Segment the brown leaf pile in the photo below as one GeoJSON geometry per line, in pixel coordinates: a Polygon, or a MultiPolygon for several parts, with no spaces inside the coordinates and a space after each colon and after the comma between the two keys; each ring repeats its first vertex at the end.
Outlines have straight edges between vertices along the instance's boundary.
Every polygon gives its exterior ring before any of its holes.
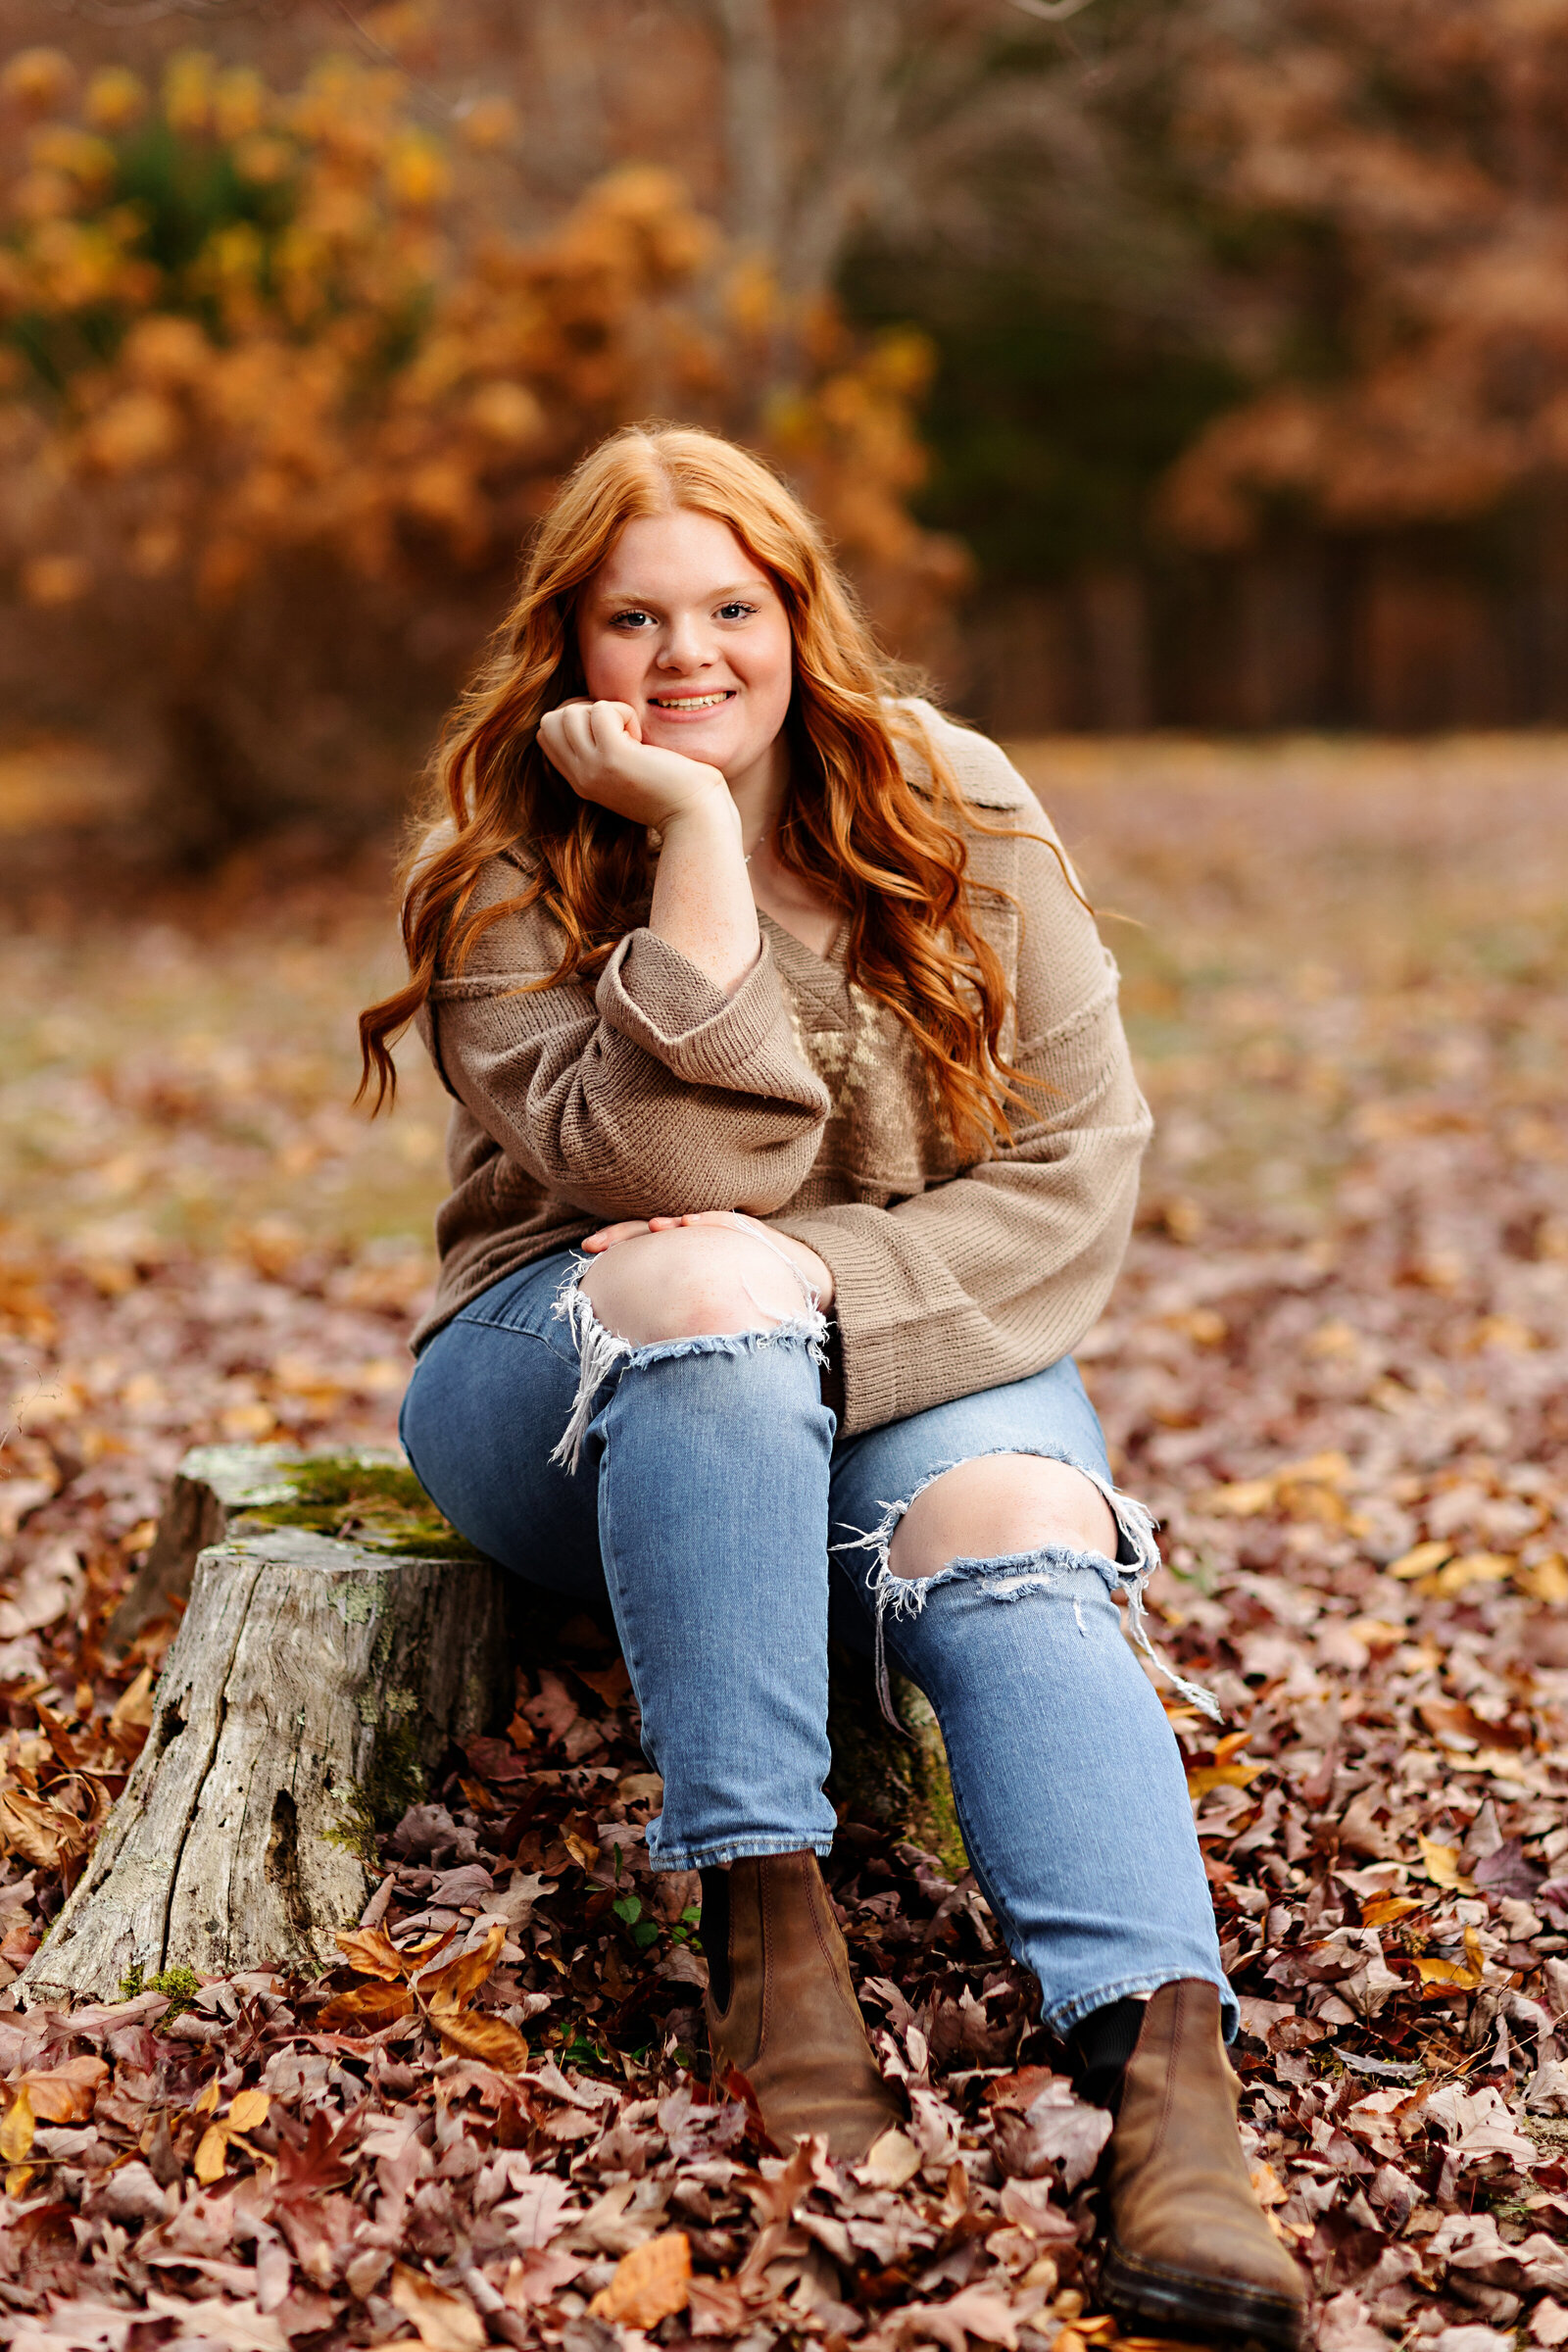
{"type": "MultiPolygon", "coordinates": [[[[1158,804],[1112,772],[1052,793],[1105,898],[1153,918],[1148,935],[1117,933],[1131,1019],[1163,1129],[1127,1275],[1083,1358],[1122,1480],[1162,1513],[1171,1571],[1155,1588],[1168,1649],[1224,1699],[1224,1734],[1175,1705],[1242,2030],[1243,2121],[1261,2197],[1309,2271],[1324,2352],[1491,2352],[1568,2341],[1568,1253],[1560,930],[1542,906],[1565,860],[1547,808],[1490,774],[1482,792],[1292,793],[1277,775],[1267,829],[1247,798],[1165,776],[1158,804]]],[[[5,2228],[0,2229],[0,2332],[21,2347],[508,2342],[600,2352],[722,2340],[1076,2352],[1115,2341],[1095,2304],[1090,2243],[1103,2118],[1076,2102],[983,1901],[927,1855],[846,1820],[829,1869],[867,2011],[910,2116],[858,2170],[769,2151],[749,2109],[698,2078],[701,1957],[695,1885],[650,1875],[643,1831],[660,1791],[639,1751],[625,1670],[601,1623],[569,1623],[554,1664],[520,1673],[511,1724],[451,1756],[385,1843],[382,1881],[330,1976],[307,1985],[261,1975],[75,2013],[0,2013],[5,2228]]],[[[239,1377],[286,1433],[385,1439],[390,1403],[354,1370],[393,1356],[408,1296],[376,1297],[353,1229],[266,1256],[237,1234],[173,1232],[108,1281],[41,1209],[9,1257],[5,1370],[32,1397],[5,1450],[16,1529],[0,1598],[32,1622],[1,1637],[0,1967],[24,1964],[133,1750],[164,1631],[110,1671],[97,1643],[180,1444],[221,1434],[239,1377]],[[271,1367],[308,1349],[332,1382],[295,1406],[271,1367]]],[[[290,1140],[275,1107],[264,1141],[219,1139],[238,1174],[290,1140]]],[[[110,1108],[96,1148],[112,1154],[129,1117],[110,1108]]],[[[255,937],[205,954],[256,958],[255,937]]]]}

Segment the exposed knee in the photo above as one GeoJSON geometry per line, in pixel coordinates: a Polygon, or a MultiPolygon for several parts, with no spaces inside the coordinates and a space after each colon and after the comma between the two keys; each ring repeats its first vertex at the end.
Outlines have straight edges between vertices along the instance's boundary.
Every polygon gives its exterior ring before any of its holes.
{"type": "Polygon", "coordinates": [[[802,1311],[805,1302],[802,1287],[775,1252],[747,1234],[714,1227],[683,1227],[621,1241],[595,1260],[581,1280],[580,1288],[603,1326],[638,1348],[670,1340],[771,1328],[802,1311]]]}
{"type": "Polygon", "coordinates": [[[896,1576],[916,1579],[935,1574],[957,1558],[997,1558],[1054,1546],[1098,1553],[1113,1561],[1119,1548],[1115,1516],[1095,1483],[1070,1465],[1033,1455],[1002,1454],[972,1458],[941,1474],[921,1491],[898,1524],[889,1549],[889,1567],[896,1576]]]}

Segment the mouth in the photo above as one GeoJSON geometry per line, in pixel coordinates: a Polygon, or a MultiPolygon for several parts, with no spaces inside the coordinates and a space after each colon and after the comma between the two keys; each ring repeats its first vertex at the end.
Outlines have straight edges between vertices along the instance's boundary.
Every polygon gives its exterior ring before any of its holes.
{"type": "Polygon", "coordinates": [[[737,690],[726,689],[681,694],[674,693],[648,697],[649,707],[667,716],[676,718],[705,716],[733,700],[737,690]]]}

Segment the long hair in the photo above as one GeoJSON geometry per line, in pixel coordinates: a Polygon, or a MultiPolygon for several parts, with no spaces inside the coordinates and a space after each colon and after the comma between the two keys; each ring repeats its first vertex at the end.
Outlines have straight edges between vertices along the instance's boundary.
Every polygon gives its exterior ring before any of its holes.
{"type": "Polygon", "coordinates": [[[563,936],[560,963],[541,988],[599,973],[651,887],[651,857],[645,828],[577,797],[541,753],[536,733],[543,713],[585,689],[575,627],[577,601],[629,520],[684,509],[723,520],[775,584],[790,618],[794,662],[788,793],[774,853],[845,913],[847,976],[893,1012],[914,1040],[956,1151],[973,1160],[1009,1136],[1007,1111],[1027,1083],[1001,1049],[1009,1001],[1002,962],[974,919],[954,785],[922,727],[890,700],[907,681],[880,653],[814,519],[760,461],[720,437],[698,429],[641,426],[618,431],[589,455],[564,484],[536,531],[519,593],[447,728],[434,765],[434,807],[404,862],[402,928],[410,980],[361,1016],[362,1087],[378,1110],[396,1092],[391,1046],[425,1002],[438,972],[460,971],[482,930],[505,916],[542,904],[563,936]],[[526,886],[507,903],[469,911],[481,869],[504,851],[521,857],[526,886]],[[929,781],[925,795],[910,784],[898,760],[897,739],[911,743],[929,781]]]}

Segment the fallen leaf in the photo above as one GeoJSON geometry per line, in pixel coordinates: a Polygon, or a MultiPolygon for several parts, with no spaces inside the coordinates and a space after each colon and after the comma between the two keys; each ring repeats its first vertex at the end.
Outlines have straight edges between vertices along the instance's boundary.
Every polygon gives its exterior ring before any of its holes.
{"type": "Polygon", "coordinates": [[[340,1931],[336,1936],[337,1945],[357,1972],[389,1982],[398,1982],[407,1977],[415,1963],[413,1956],[399,1950],[379,1928],[340,1931]]]}
{"type": "Polygon", "coordinates": [[[1419,1544],[1388,1565],[1384,1573],[1401,1581],[1410,1581],[1426,1576],[1451,1558],[1456,1547],[1450,1543],[1434,1540],[1419,1544]]]}
{"type": "Polygon", "coordinates": [[[921,2157],[908,2135],[895,2127],[884,2131],[874,2142],[863,2163],[855,2169],[855,2177],[870,2188],[900,2189],[921,2170],[921,2157]]]}
{"type": "Polygon", "coordinates": [[[106,2061],[91,2055],[79,2055],[51,2070],[29,2070],[18,2079],[15,2088],[27,2091],[35,2119],[55,2124],[82,2124],[91,2119],[98,2091],[110,2075],[106,2061]]]}
{"type": "Polygon", "coordinates": [[[206,2186],[221,2178],[226,2166],[228,2134],[222,2123],[209,2124],[196,2148],[192,2167],[196,2180],[206,2186]]]}
{"type": "Polygon", "coordinates": [[[1262,1764],[1232,1762],[1189,1769],[1186,1776],[1189,1796],[1199,1797],[1219,1787],[1247,1788],[1263,1768],[1262,1764]]]}
{"type": "Polygon", "coordinates": [[[398,2262],[393,2268],[389,2298],[395,2308],[411,2321],[427,2352],[479,2352],[488,2342],[487,2330],[469,2299],[438,2287],[422,2275],[398,2262]]]}
{"type": "Polygon", "coordinates": [[[0,1851],[17,1852],[33,1865],[48,1870],[69,1869],[86,1850],[89,1835],[88,1825],[78,1817],[26,1790],[16,1788],[0,1790],[0,1851]]]}
{"type": "Polygon", "coordinates": [[[29,2151],[33,2142],[35,2118],[27,2088],[24,2086],[18,2092],[0,2123],[0,2160],[11,2166],[19,2165],[29,2151]]]}
{"type": "Polygon", "coordinates": [[[47,1545],[25,1565],[10,1592],[0,1599],[0,1641],[8,1641],[54,1624],[74,1608],[85,1585],[85,1572],[77,1552],[68,1541],[61,1540],[47,1545]]]}
{"type": "Polygon", "coordinates": [[[527,2042],[517,2029],[505,2020],[492,2016],[468,2012],[445,2013],[432,2017],[444,2048],[477,2059],[503,2073],[517,2073],[527,2064],[527,2042]]]}
{"type": "Polygon", "coordinates": [[[231,2102],[226,2119],[230,2128],[237,2132],[250,2132],[260,2127],[266,2120],[271,2105],[270,2094],[259,2088],[248,2088],[237,2093],[231,2102]]]}
{"type": "Polygon", "coordinates": [[[375,2032],[409,2014],[414,2006],[414,1996],[406,1984],[377,1982],[350,1988],[329,2000],[318,2014],[317,2022],[325,2031],[375,2032]]]}
{"type": "Polygon", "coordinates": [[[1459,1963],[1440,1958],[1416,1957],[1415,1966],[1422,1983],[1430,1984],[1455,1986],[1468,1990],[1474,1990],[1483,1982],[1484,1956],[1475,1929],[1467,1926],[1464,1932],[1465,1962],[1459,1963]]]}
{"type": "Polygon", "coordinates": [[[622,2256],[609,2284],[594,2296],[588,2307],[590,2317],[648,2329],[686,2307],[690,2296],[691,2273],[690,2242],[684,2230],[674,2230],[649,2239],[622,2256]]]}
{"type": "Polygon", "coordinates": [[[1477,1891],[1474,1882],[1459,1871],[1459,1852],[1457,1847],[1429,1839],[1426,1836],[1418,1834],[1418,1842],[1426,1875],[1432,1883],[1442,1887],[1473,1895],[1477,1891]]]}
{"type": "Polygon", "coordinates": [[[155,1676],[151,1666],[144,1666],[119,1698],[109,1718],[111,1736],[148,1730],[153,1719],[155,1676]]]}
{"type": "Polygon", "coordinates": [[[471,1950],[464,1952],[437,1969],[425,1968],[416,1981],[416,1990],[420,2001],[434,2018],[451,2014],[462,2008],[476,1992],[494,1969],[507,1935],[505,1925],[499,1921],[492,1926],[480,1943],[471,1950]]]}

